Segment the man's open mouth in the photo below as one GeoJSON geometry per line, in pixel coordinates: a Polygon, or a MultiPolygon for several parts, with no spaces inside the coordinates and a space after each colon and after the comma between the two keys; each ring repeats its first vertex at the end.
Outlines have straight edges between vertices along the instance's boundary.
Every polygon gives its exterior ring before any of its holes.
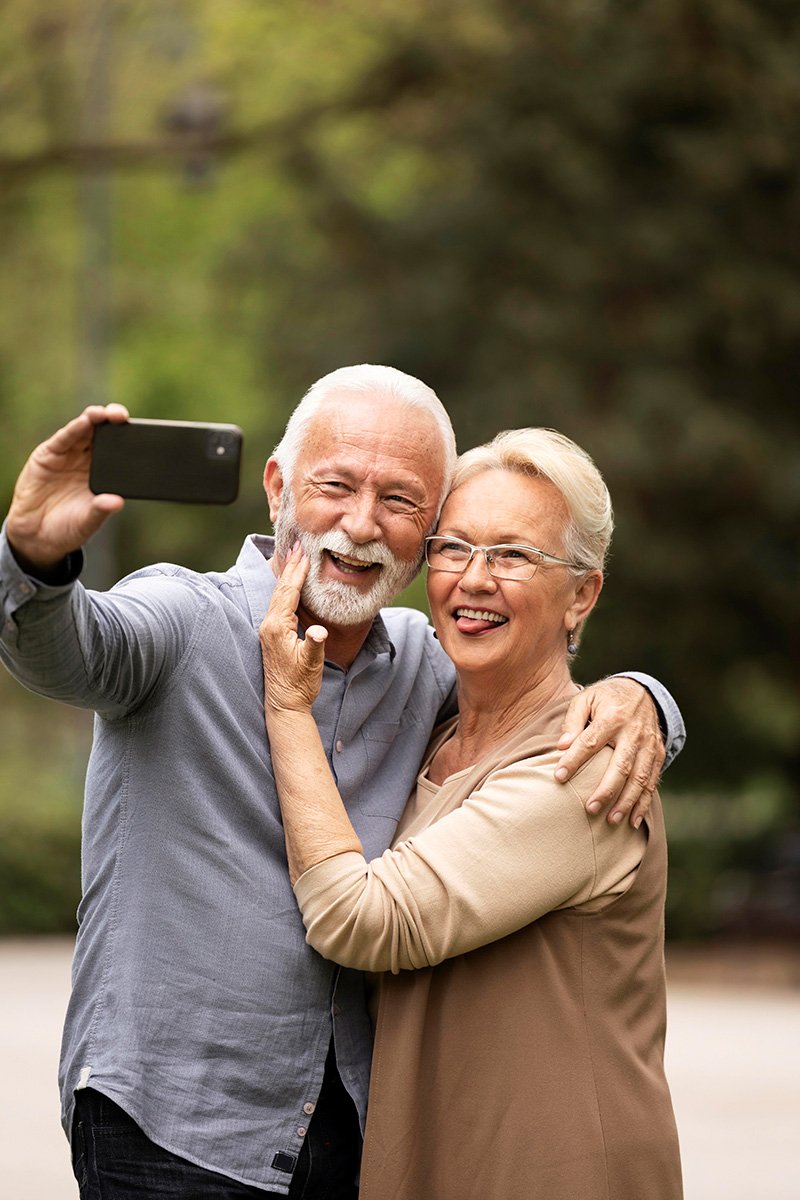
{"type": "Polygon", "coordinates": [[[330,558],[335,566],[344,573],[355,574],[364,574],[374,569],[379,569],[382,564],[372,561],[365,561],[346,555],[335,553],[330,550],[324,551],[330,558]]]}

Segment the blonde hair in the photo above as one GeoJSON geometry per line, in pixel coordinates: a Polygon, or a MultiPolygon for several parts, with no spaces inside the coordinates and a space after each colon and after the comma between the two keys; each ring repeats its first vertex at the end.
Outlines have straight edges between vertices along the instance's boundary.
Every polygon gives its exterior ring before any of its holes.
{"type": "Polygon", "coordinates": [[[613,529],[613,513],[610,495],[601,475],[590,456],[579,446],[557,431],[543,428],[525,428],[498,433],[494,440],[460,455],[451,482],[451,491],[480,473],[495,469],[546,479],[556,487],[566,503],[570,518],[564,533],[564,556],[574,564],[574,573],[603,568],[613,529]]]}

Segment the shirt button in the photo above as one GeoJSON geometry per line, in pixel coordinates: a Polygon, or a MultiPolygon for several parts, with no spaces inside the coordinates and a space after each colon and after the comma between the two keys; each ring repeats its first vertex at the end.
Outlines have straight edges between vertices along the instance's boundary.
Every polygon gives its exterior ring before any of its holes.
{"type": "Polygon", "coordinates": [[[312,1102],[308,1102],[303,1105],[303,1112],[307,1115],[312,1115],[315,1110],[315,1106],[312,1102]]]}
{"type": "Polygon", "coordinates": [[[299,1126],[297,1129],[297,1137],[302,1138],[306,1136],[307,1130],[305,1126],[299,1126]]]}
{"type": "Polygon", "coordinates": [[[340,739],[338,739],[335,744],[335,749],[337,753],[341,753],[344,748],[344,742],[340,739]]]}

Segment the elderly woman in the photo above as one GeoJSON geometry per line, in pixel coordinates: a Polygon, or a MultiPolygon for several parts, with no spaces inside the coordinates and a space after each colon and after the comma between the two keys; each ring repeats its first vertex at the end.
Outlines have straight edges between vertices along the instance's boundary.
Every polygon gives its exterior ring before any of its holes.
{"type": "Polygon", "coordinates": [[[580,448],[552,430],[528,429],[504,434],[461,457],[436,535],[427,539],[428,595],[437,636],[458,670],[459,716],[435,734],[391,849],[368,863],[338,795],[310,712],[323,661],[325,630],[314,625],[298,640],[295,610],[308,563],[298,546],[289,557],[262,630],[266,683],[266,720],[284,819],[289,865],[310,943],[325,957],[381,976],[360,1196],[366,1200],[673,1200],[682,1195],[677,1136],[662,1060],[666,1017],[662,934],[667,852],[658,797],[643,825],[615,828],[583,807],[608,761],[599,754],[567,785],[552,777],[563,714],[576,690],[568,664],[599,593],[612,524],[610,497],[594,464],[580,448]]]}

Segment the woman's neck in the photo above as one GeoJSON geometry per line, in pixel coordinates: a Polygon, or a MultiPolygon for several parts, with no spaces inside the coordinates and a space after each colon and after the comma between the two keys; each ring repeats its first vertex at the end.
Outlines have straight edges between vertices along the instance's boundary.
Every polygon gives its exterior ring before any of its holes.
{"type": "Polygon", "coordinates": [[[473,764],[551,704],[562,698],[574,696],[579,689],[572,680],[566,664],[560,664],[533,681],[529,680],[515,691],[509,688],[508,680],[500,681],[492,688],[483,677],[460,675],[458,681],[458,723],[451,738],[442,746],[431,766],[436,768],[431,776],[434,782],[441,782],[445,777],[473,764]]]}

